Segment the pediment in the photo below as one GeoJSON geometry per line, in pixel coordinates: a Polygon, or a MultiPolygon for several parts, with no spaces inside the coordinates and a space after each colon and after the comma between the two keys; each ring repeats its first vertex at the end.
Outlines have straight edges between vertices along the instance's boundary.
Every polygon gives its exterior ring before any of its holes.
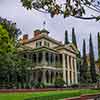
{"type": "Polygon", "coordinates": [[[66,48],[74,52],[78,53],[78,49],[76,48],[74,44],[71,43],[67,45],[66,48]]]}

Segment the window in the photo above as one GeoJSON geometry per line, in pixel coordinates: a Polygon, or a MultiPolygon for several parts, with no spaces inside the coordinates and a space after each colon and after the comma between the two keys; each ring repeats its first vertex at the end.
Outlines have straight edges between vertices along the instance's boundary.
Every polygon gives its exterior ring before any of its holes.
{"type": "Polygon", "coordinates": [[[46,46],[46,41],[44,41],[44,46],[46,46]]]}
{"type": "Polygon", "coordinates": [[[44,42],[44,46],[49,47],[50,46],[49,42],[45,41],[44,42]]]}
{"type": "Polygon", "coordinates": [[[36,42],[36,47],[38,47],[38,42],[36,42]]]}
{"type": "Polygon", "coordinates": [[[42,42],[41,41],[39,42],[40,46],[42,46],[42,42]]]}
{"type": "Polygon", "coordinates": [[[48,48],[50,44],[48,42],[48,48]]]}
{"type": "Polygon", "coordinates": [[[36,47],[38,47],[42,46],[42,42],[41,41],[37,41],[36,43],[36,47]]]}

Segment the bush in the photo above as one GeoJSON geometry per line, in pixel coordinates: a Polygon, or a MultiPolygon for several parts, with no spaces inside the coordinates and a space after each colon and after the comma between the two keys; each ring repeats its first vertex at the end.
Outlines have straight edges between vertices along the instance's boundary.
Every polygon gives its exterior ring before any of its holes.
{"type": "Polygon", "coordinates": [[[30,89],[31,88],[31,84],[27,82],[25,85],[26,90],[27,89],[30,89]]]}
{"type": "Polygon", "coordinates": [[[34,81],[31,81],[31,87],[34,87],[35,83],[34,81]]]}
{"type": "Polygon", "coordinates": [[[57,79],[56,79],[55,83],[55,87],[59,88],[64,86],[65,83],[63,79],[59,78],[57,79]]]}
{"type": "Polygon", "coordinates": [[[79,85],[78,84],[74,84],[70,86],[73,88],[79,88],[79,85]]]}
{"type": "Polygon", "coordinates": [[[45,88],[45,84],[41,82],[36,82],[34,85],[35,88],[45,88]]]}

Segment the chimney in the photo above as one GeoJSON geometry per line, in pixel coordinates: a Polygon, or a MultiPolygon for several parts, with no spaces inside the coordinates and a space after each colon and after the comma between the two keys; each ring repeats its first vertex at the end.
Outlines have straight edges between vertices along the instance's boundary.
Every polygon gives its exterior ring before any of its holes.
{"type": "Polygon", "coordinates": [[[39,31],[38,29],[34,31],[34,37],[37,37],[41,34],[40,29],[39,31]]]}
{"type": "Polygon", "coordinates": [[[23,43],[28,41],[28,34],[24,34],[26,35],[23,35],[23,43]]]}

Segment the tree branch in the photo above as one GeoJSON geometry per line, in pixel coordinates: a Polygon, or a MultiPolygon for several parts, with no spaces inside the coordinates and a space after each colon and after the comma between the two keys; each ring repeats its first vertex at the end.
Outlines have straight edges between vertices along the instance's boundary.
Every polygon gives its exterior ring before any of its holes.
{"type": "Polygon", "coordinates": [[[72,17],[83,19],[87,20],[96,19],[96,17],[86,17],[78,16],[74,16],[72,17]]]}

